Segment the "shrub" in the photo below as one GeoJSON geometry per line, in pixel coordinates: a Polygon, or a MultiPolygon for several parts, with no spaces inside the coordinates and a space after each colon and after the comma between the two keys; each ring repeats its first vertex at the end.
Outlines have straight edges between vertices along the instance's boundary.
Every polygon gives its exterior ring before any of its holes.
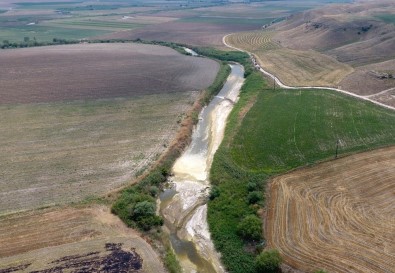
{"type": "Polygon", "coordinates": [[[263,200],[263,197],[261,192],[257,191],[253,191],[249,193],[247,197],[247,200],[249,204],[254,204],[258,203],[258,202],[263,200]]]}
{"type": "Polygon", "coordinates": [[[249,182],[247,185],[247,189],[249,192],[254,191],[257,189],[257,184],[253,182],[249,182]]]}
{"type": "Polygon", "coordinates": [[[257,256],[256,261],[256,267],[257,273],[267,273],[278,272],[282,260],[280,255],[278,251],[273,249],[274,250],[268,250],[263,252],[257,256]]]}
{"type": "Polygon", "coordinates": [[[214,200],[216,198],[220,196],[220,191],[218,187],[217,186],[213,186],[211,189],[210,194],[209,196],[210,200],[214,200]]]}
{"type": "Polygon", "coordinates": [[[237,231],[238,233],[243,239],[256,241],[261,239],[262,237],[262,226],[261,219],[254,215],[248,215],[241,221],[237,227],[237,231]]]}

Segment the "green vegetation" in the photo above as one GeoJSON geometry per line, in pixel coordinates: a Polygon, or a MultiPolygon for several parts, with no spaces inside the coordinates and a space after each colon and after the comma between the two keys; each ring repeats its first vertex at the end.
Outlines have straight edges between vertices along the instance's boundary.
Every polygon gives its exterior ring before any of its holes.
{"type": "Polygon", "coordinates": [[[253,69],[253,67],[250,61],[250,58],[248,54],[244,52],[236,51],[223,51],[216,49],[212,48],[200,47],[192,47],[192,51],[193,50],[200,55],[219,60],[226,62],[235,62],[239,63],[244,66],[245,71],[245,75],[244,76],[246,77],[252,73],[253,69]]]}
{"type": "Polygon", "coordinates": [[[258,255],[256,259],[256,264],[257,272],[274,273],[279,271],[279,267],[281,263],[281,257],[278,251],[276,250],[267,250],[258,255]]]}
{"type": "Polygon", "coordinates": [[[312,163],[335,156],[337,142],[341,153],[347,153],[365,150],[393,144],[395,133],[395,112],[375,106],[368,102],[358,100],[333,92],[322,90],[305,90],[301,91],[285,90],[267,90],[260,93],[256,103],[243,121],[238,133],[233,140],[230,152],[232,159],[236,164],[245,169],[272,174],[280,173],[296,167],[312,163]]]}
{"type": "Polygon", "coordinates": [[[254,241],[256,240],[260,240],[262,235],[262,226],[261,219],[255,215],[247,215],[239,224],[237,227],[237,231],[240,236],[246,240],[250,240],[254,241]]]}
{"type": "Polygon", "coordinates": [[[385,22],[385,23],[394,24],[395,24],[395,14],[382,14],[375,16],[377,18],[385,22]]]}
{"type": "Polygon", "coordinates": [[[133,29],[144,26],[143,24],[132,23],[116,22],[106,21],[92,20],[86,21],[55,21],[51,22],[51,24],[55,24],[60,26],[64,25],[67,29],[67,26],[73,26],[90,27],[94,27],[99,29],[104,28],[125,29],[133,29]]]}
{"type": "MultiPolygon", "coordinates": [[[[248,273],[262,272],[262,262],[272,253],[262,254],[255,260],[263,244],[247,241],[241,224],[247,215],[256,216],[263,205],[264,196],[262,194],[267,179],[271,176],[291,169],[334,157],[337,143],[339,143],[339,154],[347,154],[395,144],[395,113],[367,102],[355,99],[335,92],[323,90],[272,90],[268,88],[261,74],[252,70],[250,71],[241,90],[239,102],[235,106],[229,118],[224,139],[214,158],[210,174],[210,179],[213,187],[208,204],[208,221],[215,246],[222,254],[222,260],[228,271],[248,273]]],[[[225,52],[218,56],[227,56],[225,52]]]]}
{"type": "Polygon", "coordinates": [[[71,28],[56,27],[36,25],[21,25],[23,26],[5,27],[0,27],[0,41],[7,40],[11,42],[22,42],[24,39],[24,37],[29,37],[32,41],[34,40],[40,43],[51,42],[55,38],[60,38],[66,40],[72,40],[83,39],[87,38],[106,34],[112,32],[108,30],[85,29],[71,28]]]}
{"type": "MultiPolygon", "coordinates": [[[[239,114],[257,94],[261,90],[266,87],[262,77],[258,72],[254,72],[246,78],[244,86],[242,87],[239,101],[235,106],[229,118],[224,139],[214,158],[210,173],[211,184],[219,190],[219,195],[208,202],[208,221],[213,240],[217,250],[221,252],[223,262],[229,272],[240,272],[251,273],[256,272],[254,258],[256,254],[255,251],[251,252],[246,251],[245,244],[252,244],[248,242],[240,231],[240,223],[248,214],[255,217],[260,205],[250,204],[247,198],[250,192],[258,190],[263,190],[263,184],[268,175],[261,173],[255,173],[242,169],[233,162],[229,153],[229,149],[232,144],[232,135],[238,131],[239,121],[239,114]]],[[[256,248],[260,238],[254,237],[256,248]]]]}
{"type": "Polygon", "coordinates": [[[170,273],[178,273],[182,272],[181,266],[179,264],[177,258],[172,249],[173,248],[168,247],[164,258],[164,263],[166,267],[170,273]]]}

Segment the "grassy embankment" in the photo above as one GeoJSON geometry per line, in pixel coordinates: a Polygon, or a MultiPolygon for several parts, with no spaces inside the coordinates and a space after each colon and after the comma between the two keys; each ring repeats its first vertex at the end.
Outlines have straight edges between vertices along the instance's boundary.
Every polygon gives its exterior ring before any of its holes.
{"type": "Polygon", "coordinates": [[[272,176],[301,166],[332,158],[335,154],[337,141],[340,155],[372,149],[378,147],[395,144],[395,113],[366,102],[357,100],[334,92],[322,90],[270,90],[259,72],[250,72],[241,91],[239,102],[235,106],[228,121],[224,140],[215,156],[210,175],[210,179],[213,186],[212,199],[208,204],[208,220],[214,243],[218,251],[222,252],[222,261],[229,272],[256,272],[255,258],[262,246],[262,242],[245,238],[240,230],[244,218],[249,215],[261,215],[264,198],[263,192],[267,180],[272,176]],[[261,192],[260,199],[255,196],[257,190],[261,192]]]}

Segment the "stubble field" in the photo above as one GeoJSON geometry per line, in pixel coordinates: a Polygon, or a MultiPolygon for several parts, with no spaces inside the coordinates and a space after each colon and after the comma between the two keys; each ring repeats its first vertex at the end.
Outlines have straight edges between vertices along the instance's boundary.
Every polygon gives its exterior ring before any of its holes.
{"type": "Polygon", "coordinates": [[[290,49],[282,47],[280,43],[275,42],[271,39],[276,33],[272,31],[253,31],[255,32],[235,33],[226,37],[226,42],[232,46],[241,49],[249,51],[255,55],[259,64],[268,71],[274,74],[285,84],[293,86],[330,86],[337,87],[344,77],[353,72],[353,68],[348,65],[340,63],[333,58],[312,50],[304,51],[290,49]]]}
{"type": "Polygon", "coordinates": [[[268,242],[268,247],[278,249],[287,264],[309,272],[319,269],[324,269],[328,272],[392,272],[395,267],[395,236],[394,208],[395,148],[391,147],[351,156],[321,164],[311,168],[302,169],[273,179],[269,186],[269,200],[267,206],[266,235],[268,242]]]}

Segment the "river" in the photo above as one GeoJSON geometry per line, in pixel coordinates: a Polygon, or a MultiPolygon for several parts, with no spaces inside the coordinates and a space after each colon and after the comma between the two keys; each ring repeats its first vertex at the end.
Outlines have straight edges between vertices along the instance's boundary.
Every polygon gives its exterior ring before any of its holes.
{"type": "Polygon", "coordinates": [[[173,175],[169,179],[170,188],[164,191],[160,196],[160,213],[165,220],[165,227],[170,235],[170,241],[184,272],[215,273],[225,272],[220,262],[220,256],[216,251],[211,240],[207,220],[207,203],[210,186],[208,177],[213,157],[223,138],[227,118],[238,98],[239,92],[244,80],[244,71],[242,65],[232,64],[230,74],[224,86],[216,97],[200,112],[198,124],[194,130],[191,143],[184,153],[175,163],[173,167],[173,175]]]}

